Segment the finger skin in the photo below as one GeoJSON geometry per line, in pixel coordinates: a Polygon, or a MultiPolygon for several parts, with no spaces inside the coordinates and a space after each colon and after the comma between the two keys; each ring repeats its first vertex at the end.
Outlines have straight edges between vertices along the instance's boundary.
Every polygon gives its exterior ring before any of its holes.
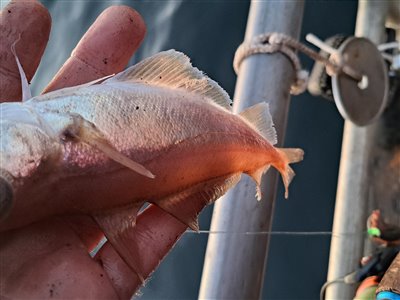
{"type": "Polygon", "coordinates": [[[0,234],[0,258],[1,264],[0,275],[0,299],[10,299],[118,299],[111,281],[101,266],[88,255],[86,248],[65,222],[60,218],[54,218],[0,234]]]}
{"type": "Polygon", "coordinates": [[[138,48],[146,33],[145,24],[141,16],[132,8],[125,6],[112,6],[107,9],[100,15],[82,38],[72,53],[70,57],[44,90],[43,93],[69,86],[73,86],[88,82],[115,73],[122,71],[137,48],[138,48]]]}
{"type": "MultiPolygon", "coordinates": [[[[182,223],[156,206],[152,205],[139,215],[135,226],[130,233],[129,240],[126,240],[127,246],[139,256],[142,264],[142,270],[144,278],[148,278],[154,270],[158,267],[162,260],[168,253],[186,230],[187,226],[182,223]]],[[[111,244],[106,243],[97,254],[95,258],[100,262],[111,281],[120,298],[125,299],[130,298],[133,294],[142,284],[137,275],[127,266],[114,249],[111,244]]]]}
{"type": "MultiPolygon", "coordinates": [[[[123,70],[127,63],[142,41],[146,32],[146,26],[141,16],[132,8],[125,6],[111,6],[100,15],[82,38],[72,53],[70,57],[42,93],[62,88],[82,84],[110,74],[117,73],[123,70]]],[[[90,219],[78,216],[69,218],[69,222],[74,231],[79,235],[89,251],[100,241],[103,236],[102,232],[98,228],[90,219]]]]}
{"type": "MultiPolygon", "coordinates": [[[[65,217],[54,217],[31,225],[26,227],[0,233],[0,252],[1,266],[0,287],[0,298],[11,299],[128,299],[141,284],[139,280],[110,245],[106,244],[94,259],[89,256],[85,245],[69,224],[71,220],[65,221],[65,217]]],[[[137,250],[143,260],[146,275],[153,271],[187,227],[153,205],[138,218],[138,226],[132,230],[132,248],[137,250]]]]}
{"type": "Polygon", "coordinates": [[[101,230],[97,224],[92,217],[85,215],[75,215],[71,216],[66,216],[63,218],[69,226],[80,238],[82,242],[86,247],[88,252],[90,252],[95,249],[104,236],[103,232],[101,230]]]}
{"type": "Polygon", "coordinates": [[[20,101],[22,96],[21,89],[21,81],[14,55],[11,52],[11,46],[21,35],[21,39],[16,45],[16,51],[19,59],[23,67],[29,82],[32,78],[39,64],[48,41],[51,25],[51,18],[47,10],[43,5],[36,1],[12,1],[0,12],[0,102],[7,101],[20,101]]]}

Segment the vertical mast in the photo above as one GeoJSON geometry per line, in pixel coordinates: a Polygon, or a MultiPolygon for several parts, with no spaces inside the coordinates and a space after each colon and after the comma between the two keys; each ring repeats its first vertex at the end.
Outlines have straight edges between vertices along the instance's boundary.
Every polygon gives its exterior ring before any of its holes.
{"type": "MultiPolygon", "coordinates": [[[[278,173],[274,170],[270,170],[264,177],[262,183],[263,198],[259,203],[255,198],[255,185],[248,177],[244,176],[237,186],[216,202],[210,231],[233,233],[210,234],[207,247],[199,296],[200,299],[256,299],[261,297],[265,266],[268,251],[269,235],[248,235],[240,233],[251,232],[270,231],[278,178],[278,173]]],[[[278,146],[283,145],[290,101],[289,89],[295,78],[294,70],[289,59],[281,53],[252,55],[242,62],[236,86],[233,111],[238,112],[261,101],[268,101],[279,139],[278,146]]],[[[270,32],[280,32],[298,39],[302,22],[304,1],[259,1],[253,0],[251,3],[246,32],[245,41],[251,40],[254,36],[270,32]]]]}

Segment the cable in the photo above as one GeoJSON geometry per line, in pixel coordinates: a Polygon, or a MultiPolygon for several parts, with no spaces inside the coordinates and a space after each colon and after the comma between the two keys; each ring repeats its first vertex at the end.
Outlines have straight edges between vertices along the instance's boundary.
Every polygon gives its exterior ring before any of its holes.
{"type": "Polygon", "coordinates": [[[325,294],[327,287],[334,283],[345,283],[345,281],[344,277],[342,278],[341,278],[330,281],[325,282],[322,286],[320,290],[320,300],[325,300],[325,294]]]}
{"type": "Polygon", "coordinates": [[[348,236],[361,235],[365,235],[368,233],[365,231],[347,232],[337,233],[330,231],[248,231],[244,232],[224,231],[216,231],[204,230],[194,231],[190,229],[187,229],[186,233],[199,234],[228,234],[233,235],[231,234],[250,235],[277,235],[284,236],[282,235],[293,236],[348,236]]]}

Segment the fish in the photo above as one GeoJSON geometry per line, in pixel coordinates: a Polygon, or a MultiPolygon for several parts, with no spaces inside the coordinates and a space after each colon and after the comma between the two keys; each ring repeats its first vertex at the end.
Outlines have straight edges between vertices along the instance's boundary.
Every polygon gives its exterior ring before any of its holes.
{"type": "Polygon", "coordinates": [[[289,165],[303,160],[303,151],[299,149],[274,147],[278,141],[267,102],[259,103],[237,114],[232,113],[230,97],[218,84],[192,65],[189,58],[181,52],[169,50],[154,55],[115,75],[78,86],[65,88],[30,98],[18,103],[1,103],[0,108],[0,232],[20,227],[49,216],[75,214],[85,214],[92,215],[118,253],[141,278],[140,264],[133,253],[124,247],[121,237],[134,225],[137,213],[146,202],[155,204],[194,230],[198,230],[197,215],[198,208],[183,206],[184,202],[199,198],[200,205],[212,203],[238,182],[243,173],[252,177],[257,184],[256,196],[261,199],[260,183],[262,175],[272,166],[282,174],[286,197],[294,172],[289,165]]]}

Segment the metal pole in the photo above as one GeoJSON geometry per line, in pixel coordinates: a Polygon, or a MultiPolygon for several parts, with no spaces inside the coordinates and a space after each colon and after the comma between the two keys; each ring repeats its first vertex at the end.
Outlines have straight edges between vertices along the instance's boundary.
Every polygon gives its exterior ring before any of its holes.
{"type": "MultiPolygon", "coordinates": [[[[349,121],[345,121],[342,149],[337,192],[330,252],[328,279],[330,281],[343,277],[356,269],[363,254],[364,235],[349,235],[345,233],[358,233],[364,231],[366,227],[369,187],[371,183],[369,179],[369,164],[371,156],[371,150],[375,140],[376,123],[366,127],[358,127],[349,121]]],[[[387,11],[387,1],[370,1],[360,0],[359,2],[356,26],[356,36],[366,37],[376,43],[380,43],[384,37],[385,22],[387,11]]],[[[326,299],[353,299],[355,290],[355,285],[345,285],[340,283],[330,285],[327,290],[326,299]]]]}
{"type": "MultiPolygon", "coordinates": [[[[243,176],[241,182],[221,199],[217,201],[214,208],[211,231],[230,232],[216,235],[210,234],[206,254],[199,296],[200,299],[258,299],[261,295],[265,264],[268,249],[269,235],[253,235],[239,234],[247,232],[269,231],[272,224],[272,219],[278,176],[276,170],[271,170],[263,177],[262,190],[264,194],[263,198],[259,203],[255,198],[255,186],[248,176],[243,176]]],[[[237,82],[234,100],[234,111],[239,112],[245,108],[262,101],[268,101],[277,131],[280,145],[283,143],[290,100],[289,90],[291,84],[294,80],[294,73],[292,65],[286,57],[279,53],[270,55],[254,55],[244,60],[241,67],[237,82]]],[[[304,5],[304,1],[259,1],[253,0],[251,4],[245,37],[246,41],[259,34],[270,32],[280,32],[298,39],[301,27],[304,5]]]]}

